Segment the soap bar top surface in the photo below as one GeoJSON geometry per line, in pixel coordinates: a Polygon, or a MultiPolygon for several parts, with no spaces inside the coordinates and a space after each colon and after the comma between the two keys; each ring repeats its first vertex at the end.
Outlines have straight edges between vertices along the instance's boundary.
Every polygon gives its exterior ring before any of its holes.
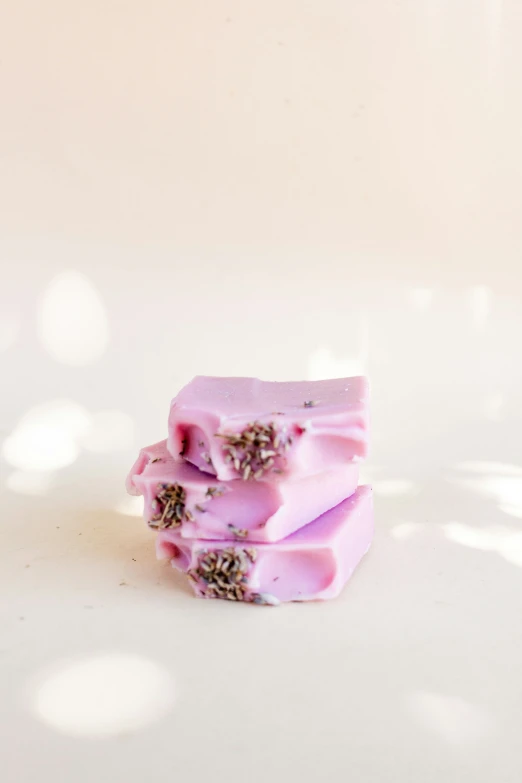
{"type": "Polygon", "coordinates": [[[200,471],[191,464],[173,459],[166,447],[166,440],[141,450],[127,478],[126,487],[130,494],[144,496],[144,518],[153,530],[179,529],[181,537],[208,539],[229,539],[241,541],[279,541],[339,503],[355,491],[358,483],[359,466],[353,462],[338,466],[325,473],[306,477],[298,480],[282,479],[276,483],[262,481],[246,482],[239,479],[225,482],[200,471]]]}
{"type": "Polygon", "coordinates": [[[227,378],[198,376],[179,392],[172,402],[169,419],[168,449],[174,457],[182,457],[199,468],[224,480],[239,478],[246,480],[278,480],[278,476],[309,475],[326,470],[335,465],[362,459],[366,456],[368,443],[368,384],[364,376],[321,381],[266,382],[253,378],[227,378]]]}
{"type": "Polygon", "coordinates": [[[287,538],[279,542],[242,545],[234,541],[203,541],[183,538],[178,530],[162,530],[157,535],[157,554],[160,559],[169,559],[174,567],[188,574],[193,587],[198,597],[223,599],[275,605],[283,601],[323,600],[337,596],[370,546],[373,535],[373,509],[371,487],[361,486],[352,496],[287,538]]]}

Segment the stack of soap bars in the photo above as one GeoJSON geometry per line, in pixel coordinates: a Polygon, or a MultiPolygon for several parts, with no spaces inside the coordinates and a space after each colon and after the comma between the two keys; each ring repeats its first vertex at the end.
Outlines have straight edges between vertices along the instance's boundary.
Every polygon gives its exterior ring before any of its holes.
{"type": "Polygon", "coordinates": [[[325,599],[337,596],[370,546],[373,533],[372,491],[369,486],[358,486],[359,463],[366,456],[368,440],[368,383],[361,377],[309,382],[266,382],[250,378],[197,377],[182,389],[171,405],[167,440],[142,450],[127,479],[128,492],[144,496],[144,516],[150,528],[157,532],[157,555],[170,560],[173,566],[187,574],[197,596],[272,605],[282,602],[325,599]]]}

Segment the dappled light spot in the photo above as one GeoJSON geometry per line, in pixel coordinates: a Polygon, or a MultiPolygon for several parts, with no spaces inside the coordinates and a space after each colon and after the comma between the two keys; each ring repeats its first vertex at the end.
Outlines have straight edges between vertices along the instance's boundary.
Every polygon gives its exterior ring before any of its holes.
{"type": "Polygon", "coordinates": [[[454,522],[442,525],[443,532],[448,540],[473,549],[484,551],[495,552],[513,565],[522,567],[522,533],[505,526],[498,525],[481,528],[474,527],[460,523],[454,522]]]}
{"type": "Polygon", "coordinates": [[[522,568],[522,533],[518,532],[505,537],[503,541],[501,541],[498,550],[499,554],[508,562],[522,568]]]}
{"type": "Polygon", "coordinates": [[[308,361],[308,371],[307,376],[309,380],[321,380],[333,378],[340,378],[361,375],[365,374],[366,369],[364,357],[363,355],[348,357],[336,357],[330,349],[322,346],[311,354],[308,361]]]}
{"type": "Polygon", "coordinates": [[[494,526],[486,528],[479,528],[456,522],[453,522],[442,525],[445,536],[452,541],[468,547],[484,551],[497,551],[501,541],[510,533],[507,528],[500,526],[494,526]]]}
{"type": "Polygon", "coordinates": [[[409,292],[409,298],[413,307],[420,312],[428,310],[433,300],[434,293],[434,289],[426,287],[414,287],[409,292]]]}
{"type": "Polygon", "coordinates": [[[67,271],[58,275],[49,283],[42,296],[38,313],[38,337],[45,348],[54,359],[62,363],[73,366],[82,366],[92,363],[104,353],[108,342],[108,322],[105,308],[97,290],[86,276],[76,271],[67,271]]]}
{"type": "MultiPolygon", "coordinates": [[[[38,471],[49,472],[63,468],[71,464],[79,457],[80,447],[96,453],[104,453],[131,448],[134,442],[134,422],[128,414],[118,410],[102,411],[92,414],[81,405],[65,399],[48,402],[30,409],[21,419],[11,435],[7,437],[3,445],[3,455],[8,463],[21,471],[32,472],[38,471]]],[[[17,487],[21,486],[18,478],[12,480],[17,487]]]]}
{"type": "Polygon", "coordinates": [[[492,733],[494,726],[493,719],[485,709],[458,697],[422,691],[418,691],[408,695],[406,699],[406,705],[411,714],[426,728],[437,735],[446,742],[454,746],[476,744],[484,740],[492,733]]]}
{"type": "Polygon", "coordinates": [[[418,488],[416,484],[408,480],[390,479],[388,480],[378,480],[373,482],[373,487],[374,493],[378,496],[389,497],[393,497],[413,495],[418,492],[418,488]]]}
{"type": "Polygon", "coordinates": [[[482,474],[496,474],[506,476],[518,476],[522,477],[522,466],[509,463],[502,463],[491,461],[465,461],[454,466],[457,471],[482,474]]]}
{"type": "Polygon", "coordinates": [[[382,468],[374,465],[370,465],[365,462],[361,464],[359,476],[359,484],[371,484],[382,471],[382,468]]]}
{"type": "Polygon", "coordinates": [[[492,293],[491,289],[483,285],[473,286],[469,291],[469,301],[472,323],[475,329],[480,330],[485,326],[490,315],[492,302],[492,293]]]}
{"type": "Polygon", "coordinates": [[[35,715],[43,722],[59,732],[77,737],[100,738],[136,731],[162,718],[172,707],[174,700],[174,685],[170,673],[153,661],[137,655],[109,653],[61,663],[39,677],[27,688],[30,707],[35,715]]]}
{"type": "Polygon", "coordinates": [[[90,425],[89,413],[81,406],[69,400],[57,400],[31,408],[22,418],[10,436],[3,443],[3,456],[10,465],[23,471],[42,471],[47,472],[63,468],[71,464],[77,459],[79,452],[76,440],[90,425]]]}
{"type": "Polygon", "coordinates": [[[13,313],[11,313],[2,307],[0,310],[0,352],[7,351],[15,343],[20,327],[20,322],[18,317],[13,313]]]}
{"type": "Polygon", "coordinates": [[[501,392],[497,392],[486,397],[483,402],[482,407],[482,413],[485,419],[495,422],[501,421],[503,409],[505,404],[505,397],[501,392]]]}
{"type": "Polygon", "coordinates": [[[413,535],[420,529],[418,524],[405,522],[394,526],[390,531],[390,535],[394,538],[398,540],[405,540],[409,538],[413,535]]]}
{"type": "Polygon", "coordinates": [[[35,471],[39,470],[50,471],[63,468],[75,462],[79,453],[77,446],[67,434],[42,425],[37,428],[17,432],[6,439],[3,445],[3,454],[5,459],[10,465],[24,470],[35,471]]]}
{"type": "Polygon", "coordinates": [[[118,450],[124,450],[132,447],[134,440],[134,423],[130,416],[120,410],[107,410],[98,412],[92,415],[89,427],[81,437],[80,443],[86,450],[98,453],[105,453],[118,450]]]}
{"type": "Polygon", "coordinates": [[[518,519],[522,519],[522,504],[499,503],[499,509],[504,513],[508,515],[518,519]]]}
{"type": "Polygon", "coordinates": [[[500,508],[505,508],[512,509],[515,513],[513,515],[518,511],[522,512],[522,477],[508,476],[495,476],[491,475],[472,479],[458,479],[453,481],[458,485],[472,491],[481,496],[495,500],[498,504],[500,508]]]}
{"type": "Polygon", "coordinates": [[[143,513],[143,507],[144,503],[142,497],[134,496],[129,496],[115,505],[115,511],[120,514],[128,516],[141,517],[143,513]]]}
{"type": "Polygon", "coordinates": [[[500,510],[509,515],[518,518],[522,518],[522,466],[510,463],[504,463],[472,461],[459,463],[455,467],[456,471],[460,474],[458,478],[449,479],[456,485],[469,490],[481,496],[495,500],[500,510]]]}
{"type": "Polygon", "coordinates": [[[18,494],[33,496],[44,496],[49,490],[52,484],[52,480],[53,474],[51,473],[36,471],[27,471],[19,470],[11,473],[6,480],[6,487],[11,491],[18,494]]]}

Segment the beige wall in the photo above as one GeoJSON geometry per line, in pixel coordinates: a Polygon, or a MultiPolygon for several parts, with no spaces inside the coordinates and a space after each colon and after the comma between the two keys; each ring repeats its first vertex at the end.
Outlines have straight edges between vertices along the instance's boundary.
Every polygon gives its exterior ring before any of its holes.
{"type": "MultiPolygon", "coordinates": [[[[88,2],[5,0],[0,11],[0,87],[2,120],[0,130],[0,230],[7,252],[41,239],[100,250],[140,248],[152,266],[164,249],[178,268],[187,255],[236,270],[241,263],[260,263],[272,273],[294,275],[318,262],[331,275],[355,269],[464,281],[471,273],[482,281],[510,284],[517,277],[521,245],[520,152],[522,75],[519,44],[522,27],[522,6],[514,0],[434,0],[393,2],[268,0],[264,2],[95,0],[88,2]]],[[[133,263],[123,252],[121,268],[133,263]]]]}

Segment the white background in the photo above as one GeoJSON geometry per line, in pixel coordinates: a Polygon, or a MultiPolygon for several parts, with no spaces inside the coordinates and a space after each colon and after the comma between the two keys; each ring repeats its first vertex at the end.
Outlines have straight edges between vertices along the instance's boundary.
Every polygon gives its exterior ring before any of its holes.
{"type": "Polygon", "coordinates": [[[359,783],[519,783],[522,773],[519,733],[522,719],[522,198],[522,5],[516,0],[265,0],[261,2],[4,0],[0,5],[0,291],[1,430],[0,707],[3,783],[202,781],[350,780],[359,783]],[[377,532],[373,548],[338,601],[267,609],[194,600],[181,578],[154,558],[153,540],[122,486],[139,447],[164,437],[170,397],[195,374],[246,374],[271,379],[320,378],[367,371],[372,381],[372,458],[364,472],[375,488],[377,532]]]}

